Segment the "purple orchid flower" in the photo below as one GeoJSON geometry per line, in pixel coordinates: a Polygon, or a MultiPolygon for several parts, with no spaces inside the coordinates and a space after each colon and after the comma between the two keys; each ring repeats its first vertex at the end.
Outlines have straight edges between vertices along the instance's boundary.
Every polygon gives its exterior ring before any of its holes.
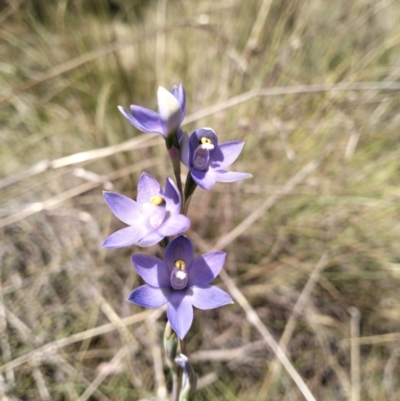
{"type": "Polygon", "coordinates": [[[130,105],[130,112],[121,106],[118,107],[120,111],[128,121],[140,131],[148,133],[156,133],[166,138],[179,132],[179,136],[181,135],[180,131],[180,127],[185,116],[185,108],[186,98],[184,88],[181,83],[178,87],[174,86],[171,92],[160,86],[157,93],[159,114],[149,109],[134,105],[130,105]]]}
{"type": "Polygon", "coordinates": [[[103,191],[104,197],[114,215],[129,226],[117,231],[109,236],[104,242],[103,248],[118,248],[135,244],[141,247],[147,247],[158,243],[165,237],[179,234],[184,232],[190,225],[190,221],[187,217],[180,213],[181,205],[181,198],[178,190],[175,184],[171,179],[167,178],[164,192],[159,183],[150,175],[146,173],[142,173],[138,183],[137,196],[137,202],[123,195],[113,192],[103,191]]]}
{"type": "Polygon", "coordinates": [[[232,141],[218,144],[218,138],[214,131],[210,128],[202,128],[197,130],[189,137],[185,132],[181,139],[181,157],[182,161],[189,169],[192,177],[196,184],[205,190],[209,189],[217,182],[232,182],[252,177],[252,174],[228,171],[224,169],[229,166],[236,160],[243,148],[245,142],[239,141],[232,141]]]}
{"type": "Polygon", "coordinates": [[[229,295],[222,290],[209,284],[219,273],[225,261],[226,252],[210,252],[195,258],[193,246],[190,240],[181,235],[171,241],[165,250],[164,261],[156,257],[143,254],[132,255],[132,262],[137,272],[147,284],[140,286],[130,294],[127,300],[133,303],[150,308],[156,308],[167,304],[167,316],[172,328],[180,338],[184,338],[191,326],[193,319],[193,306],[204,310],[216,308],[233,302],[229,295]]]}

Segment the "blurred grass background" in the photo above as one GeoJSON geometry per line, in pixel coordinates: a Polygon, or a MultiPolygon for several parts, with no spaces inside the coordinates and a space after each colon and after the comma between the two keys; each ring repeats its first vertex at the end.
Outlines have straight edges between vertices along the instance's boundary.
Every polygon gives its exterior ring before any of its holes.
{"type": "MultiPolygon", "coordinates": [[[[233,170],[251,172],[255,178],[234,184],[217,184],[210,193],[197,189],[189,213],[193,225],[188,233],[200,253],[219,245],[229,253],[225,270],[276,340],[287,348],[287,355],[317,400],[400,400],[400,296],[399,201],[400,5],[398,1],[347,0],[229,0],[224,2],[177,0],[140,1],[104,0],[10,0],[0,2],[0,279],[0,400],[163,400],[169,381],[168,371],[162,367],[160,341],[166,317],[163,311],[144,311],[124,300],[139,282],[128,257],[139,249],[101,250],[102,239],[122,226],[107,208],[100,190],[112,188],[134,198],[137,180],[143,169],[163,181],[172,173],[161,138],[139,133],[125,121],[115,106],[136,104],[155,109],[158,84],[169,88],[182,82],[187,92],[187,132],[201,126],[212,126],[222,141],[241,139],[247,143],[233,170]]],[[[196,311],[194,324],[188,336],[188,347],[200,382],[197,400],[299,400],[304,398],[288,374],[274,362],[275,355],[238,303],[213,311],[196,311]]],[[[226,290],[226,279],[215,281],[226,290]]]]}

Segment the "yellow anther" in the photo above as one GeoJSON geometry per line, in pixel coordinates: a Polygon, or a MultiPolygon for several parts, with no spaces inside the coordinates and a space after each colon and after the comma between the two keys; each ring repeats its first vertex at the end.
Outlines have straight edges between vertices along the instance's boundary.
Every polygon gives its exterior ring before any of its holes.
{"type": "Polygon", "coordinates": [[[212,140],[211,139],[206,137],[202,137],[200,140],[200,143],[203,144],[212,144],[212,140]]]}
{"type": "Polygon", "coordinates": [[[179,259],[175,261],[174,265],[176,269],[180,270],[184,270],[186,268],[186,264],[183,260],[179,259]]]}
{"type": "Polygon", "coordinates": [[[154,205],[157,206],[164,204],[165,202],[164,198],[163,198],[160,196],[154,196],[150,198],[150,202],[154,205]]]}

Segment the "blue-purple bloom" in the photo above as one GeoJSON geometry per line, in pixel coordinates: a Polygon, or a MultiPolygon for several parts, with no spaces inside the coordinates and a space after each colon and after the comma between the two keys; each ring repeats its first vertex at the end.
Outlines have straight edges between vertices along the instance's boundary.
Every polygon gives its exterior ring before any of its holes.
{"type": "Polygon", "coordinates": [[[174,86],[171,92],[160,86],[157,93],[159,114],[149,109],[135,105],[130,105],[130,112],[121,106],[118,107],[120,111],[128,121],[140,131],[148,133],[157,133],[166,138],[171,135],[177,134],[180,129],[181,124],[185,116],[185,107],[186,100],[185,93],[182,83],[178,87],[174,86]]]}
{"type": "Polygon", "coordinates": [[[175,184],[171,179],[167,178],[165,192],[158,182],[150,175],[146,173],[142,173],[138,183],[137,196],[137,202],[119,193],[105,191],[103,192],[105,199],[114,215],[130,226],[117,231],[108,237],[104,242],[103,248],[118,248],[135,244],[141,247],[146,247],[157,244],[165,237],[175,235],[182,233],[188,229],[190,225],[190,221],[187,217],[180,213],[181,205],[181,198],[178,190],[175,184]]]}
{"type": "Polygon", "coordinates": [[[132,256],[132,262],[137,272],[147,284],[140,286],[131,293],[127,300],[133,303],[150,308],[156,308],[167,304],[167,317],[173,329],[182,340],[184,338],[191,326],[193,319],[193,306],[204,310],[216,308],[233,302],[229,295],[222,290],[209,284],[219,273],[223,266],[226,256],[226,252],[212,252],[204,254],[195,258],[193,246],[190,240],[181,235],[171,241],[165,250],[164,260],[144,254],[137,254],[132,256]]]}
{"type": "Polygon", "coordinates": [[[218,144],[218,138],[214,131],[210,128],[202,128],[195,131],[189,138],[186,133],[182,136],[180,144],[181,146],[181,157],[182,161],[189,169],[192,177],[196,184],[204,189],[209,189],[217,182],[232,182],[252,177],[252,174],[228,171],[224,169],[229,166],[236,160],[243,148],[245,142],[239,141],[232,141],[218,144]]]}

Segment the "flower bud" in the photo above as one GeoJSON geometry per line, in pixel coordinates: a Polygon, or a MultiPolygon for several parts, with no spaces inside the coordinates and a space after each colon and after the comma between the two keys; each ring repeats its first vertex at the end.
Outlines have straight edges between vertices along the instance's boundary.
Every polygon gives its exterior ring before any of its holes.
{"type": "Polygon", "coordinates": [[[178,101],[173,94],[164,88],[160,86],[157,93],[159,113],[164,124],[165,124],[164,131],[167,138],[171,135],[176,136],[177,132],[180,127],[182,118],[182,114],[181,107],[178,101]]]}

